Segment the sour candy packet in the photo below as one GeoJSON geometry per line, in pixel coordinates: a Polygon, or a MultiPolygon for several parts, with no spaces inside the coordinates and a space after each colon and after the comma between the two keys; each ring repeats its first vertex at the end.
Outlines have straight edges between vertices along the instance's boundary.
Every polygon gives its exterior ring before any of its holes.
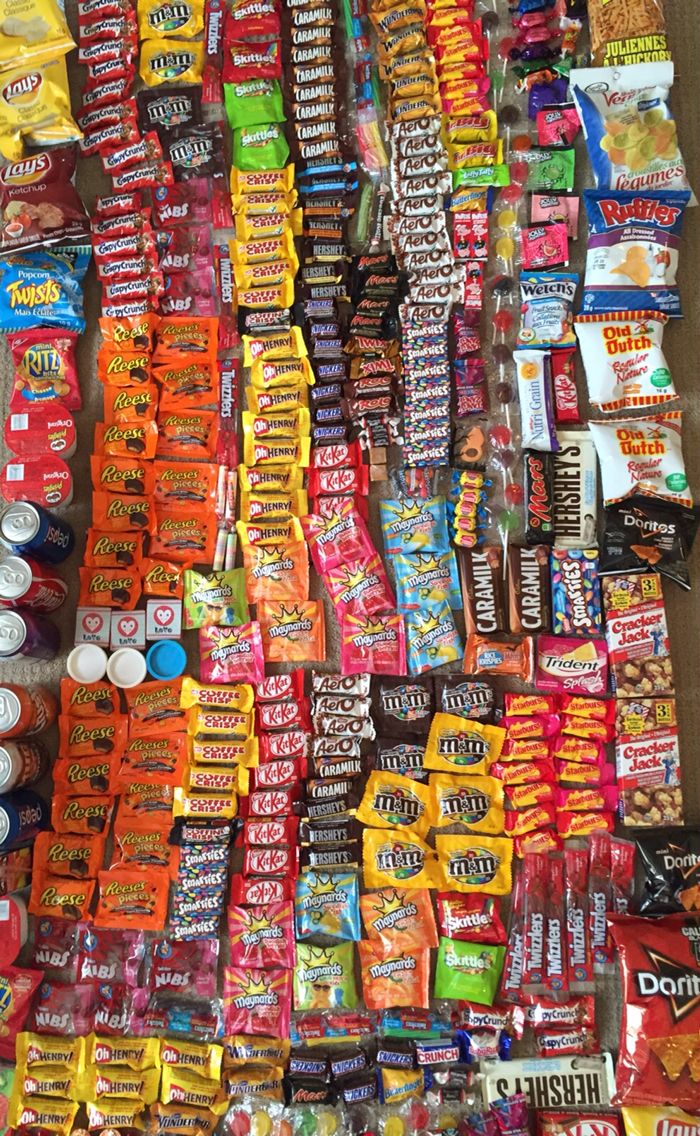
{"type": "Polygon", "coordinates": [[[428,946],[410,945],[406,943],[395,943],[387,944],[384,940],[359,943],[363,998],[368,1010],[380,1010],[402,1007],[425,1009],[429,1008],[430,951],[428,946]]]}

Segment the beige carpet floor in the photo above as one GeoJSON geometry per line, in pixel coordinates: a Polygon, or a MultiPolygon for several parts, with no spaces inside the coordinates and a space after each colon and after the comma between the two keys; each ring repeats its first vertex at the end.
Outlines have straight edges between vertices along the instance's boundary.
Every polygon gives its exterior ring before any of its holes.
{"type": "MultiPolygon", "coordinates": [[[[700,207],[687,212],[681,258],[680,281],[684,318],[669,325],[664,344],[684,410],[684,453],[691,486],[700,500],[700,207]]],[[[676,678],[682,746],[683,776],[687,823],[700,823],[700,664],[700,552],[693,555],[695,585],[690,595],[668,584],[666,594],[676,678]]],[[[680,140],[692,184],[700,197],[700,0],[665,0],[676,72],[672,106],[678,122],[680,140]]],[[[86,285],[86,312],[89,326],[79,345],[79,368],[84,407],[78,418],[79,436],[78,450],[71,462],[76,487],[73,504],[65,510],[65,516],[77,529],[79,550],[90,519],[89,468],[94,423],[101,417],[102,389],[96,378],[95,365],[98,342],[99,289],[91,268],[86,285]]],[[[55,687],[65,672],[65,656],[72,644],[80,555],[76,554],[65,572],[70,581],[69,601],[57,616],[63,635],[63,652],[53,663],[0,663],[0,680],[28,683],[39,680],[55,687]]],[[[617,1029],[617,983],[606,981],[598,1001],[604,1042],[614,1047],[617,1029]]],[[[79,163],[78,185],[89,207],[97,194],[109,189],[96,158],[79,163]]],[[[1,360],[0,411],[3,421],[11,377],[8,354],[3,343],[1,360]]],[[[338,667],[337,627],[328,609],[328,669],[338,667]]],[[[579,187],[587,184],[585,151],[579,138],[578,147],[579,187]]],[[[79,106],[80,69],[73,63],[71,73],[75,107],[79,106]]],[[[572,267],[582,270],[585,239],[578,239],[572,267]]],[[[382,490],[376,485],[372,493],[371,512],[376,537],[377,502],[382,490]]],[[[196,674],[196,645],[189,634],[190,659],[196,674]]],[[[585,390],[582,373],[578,373],[579,390],[585,390]]]]}

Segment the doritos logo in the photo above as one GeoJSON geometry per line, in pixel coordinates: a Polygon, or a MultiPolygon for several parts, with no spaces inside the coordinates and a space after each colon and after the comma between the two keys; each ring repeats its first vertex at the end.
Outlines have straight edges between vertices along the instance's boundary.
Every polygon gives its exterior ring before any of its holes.
{"type": "Polygon", "coordinates": [[[647,971],[634,971],[634,979],[640,996],[647,997],[661,996],[668,1000],[674,1025],[700,1007],[700,969],[689,968],[658,952],[645,948],[646,953],[654,970],[647,971]]]}

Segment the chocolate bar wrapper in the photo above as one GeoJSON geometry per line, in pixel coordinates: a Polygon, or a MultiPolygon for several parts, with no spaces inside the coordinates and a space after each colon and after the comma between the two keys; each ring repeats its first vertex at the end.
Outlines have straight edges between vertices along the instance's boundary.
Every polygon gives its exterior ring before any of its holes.
{"type": "Polygon", "coordinates": [[[501,547],[491,546],[477,550],[461,548],[457,551],[467,633],[490,634],[506,630],[506,617],[503,578],[503,555],[501,547]]]}
{"type": "Polygon", "coordinates": [[[550,602],[549,549],[544,543],[530,548],[510,546],[507,553],[508,571],[508,591],[509,623],[511,632],[532,634],[548,630],[550,626],[550,602]]]}
{"type": "Polygon", "coordinates": [[[556,432],[560,448],[554,455],[553,513],[557,547],[586,548],[597,545],[597,460],[595,448],[591,435],[585,430],[560,431],[556,432]]]}

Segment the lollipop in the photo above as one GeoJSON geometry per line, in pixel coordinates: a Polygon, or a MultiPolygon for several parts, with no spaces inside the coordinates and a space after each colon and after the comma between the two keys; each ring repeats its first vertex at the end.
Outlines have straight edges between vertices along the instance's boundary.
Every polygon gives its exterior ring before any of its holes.
{"type": "Polygon", "coordinates": [[[501,304],[510,301],[514,295],[515,283],[511,276],[503,274],[495,278],[491,285],[491,294],[496,302],[496,313],[500,312],[501,304]]]}
{"type": "Polygon", "coordinates": [[[517,124],[521,117],[520,110],[517,105],[510,103],[502,107],[499,112],[499,118],[501,122],[506,128],[505,152],[507,157],[510,151],[510,147],[511,129],[517,124]]]}
{"type": "Polygon", "coordinates": [[[510,482],[506,487],[504,493],[505,500],[508,505],[515,506],[519,506],[523,504],[524,500],[524,490],[521,484],[514,482],[510,482]]]}
{"type": "Polygon", "coordinates": [[[482,31],[484,35],[486,35],[490,42],[490,37],[499,25],[500,21],[499,17],[496,11],[488,11],[482,15],[481,20],[482,31]]]}
{"type": "MultiPolygon", "coordinates": [[[[510,54],[516,42],[513,37],[504,37],[500,42],[498,48],[498,56],[502,63],[502,67],[499,74],[499,79],[497,87],[497,93],[499,97],[495,100],[498,105],[505,83],[506,70],[510,61],[510,54]]],[[[492,86],[496,86],[492,77],[492,86]]]]}
{"type": "Polygon", "coordinates": [[[513,272],[513,258],[515,251],[515,242],[511,236],[500,236],[495,243],[494,250],[497,257],[503,262],[506,272],[513,272]]]}
{"type": "Polygon", "coordinates": [[[521,153],[529,151],[532,146],[532,141],[528,133],[520,133],[513,139],[512,150],[517,153],[521,153]]]}
{"type": "Polygon", "coordinates": [[[514,318],[512,312],[507,309],[495,312],[492,319],[493,329],[493,343],[497,341],[497,336],[501,336],[498,342],[503,343],[507,334],[511,329],[514,322],[514,318]]]}
{"type": "Polygon", "coordinates": [[[529,166],[527,161],[518,161],[510,164],[509,170],[511,182],[523,188],[526,186],[529,174],[529,166]]]}
{"type": "Polygon", "coordinates": [[[505,452],[505,448],[509,446],[512,442],[512,431],[507,425],[497,424],[489,428],[489,438],[493,446],[501,452],[505,452]]]}
{"type": "Polygon", "coordinates": [[[505,366],[512,362],[513,354],[511,350],[505,343],[501,344],[494,344],[492,351],[493,358],[499,369],[500,378],[502,379],[505,366]]]}

